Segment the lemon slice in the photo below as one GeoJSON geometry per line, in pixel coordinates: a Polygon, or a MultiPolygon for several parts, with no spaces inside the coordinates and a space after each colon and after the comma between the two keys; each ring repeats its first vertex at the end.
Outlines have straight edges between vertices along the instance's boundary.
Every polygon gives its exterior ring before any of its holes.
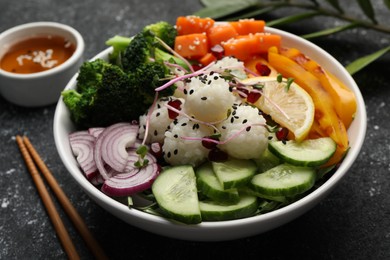
{"type": "Polygon", "coordinates": [[[253,77],[245,80],[245,83],[254,84],[259,84],[264,86],[262,89],[262,96],[253,104],[265,113],[271,116],[274,121],[285,127],[294,134],[295,140],[299,142],[305,139],[309,132],[313,123],[315,110],[313,101],[310,95],[302,88],[297,84],[293,82],[288,88],[283,78],[283,82],[279,83],[275,77],[253,77]]]}

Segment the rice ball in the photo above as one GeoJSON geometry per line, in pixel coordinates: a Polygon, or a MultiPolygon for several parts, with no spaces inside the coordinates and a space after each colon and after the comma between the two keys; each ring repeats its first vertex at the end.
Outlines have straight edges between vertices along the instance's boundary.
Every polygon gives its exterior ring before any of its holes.
{"type": "MultiPolygon", "coordinates": [[[[169,97],[163,97],[158,100],[155,105],[150,117],[149,124],[148,137],[147,135],[146,143],[156,143],[154,142],[162,143],[165,137],[165,133],[173,120],[171,117],[170,119],[168,109],[166,105],[171,101],[178,100],[181,102],[181,107],[185,100],[177,98],[172,96],[169,97]]],[[[140,116],[139,121],[139,125],[138,138],[143,139],[145,135],[147,118],[148,118],[148,110],[145,114],[140,116]]]]}
{"type": "Polygon", "coordinates": [[[218,124],[217,127],[221,134],[220,141],[227,143],[219,144],[218,146],[221,150],[238,159],[255,159],[260,157],[266,149],[268,145],[268,137],[269,133],[265,126],[266,125],[266,121],[257,108],[252,106],[242,104],[244,105],[234,105],[232,108],[232,112],[227,120],[218,124]]]}
{"type": "Polygon", "coordinates": [[[221,73],[225,71],[225,70],[229,70],[231,74],[235,76],[240,79],[244,79],[247,78],[247,73],[246,75],[245,67],[243,62],[233,57],[225,57],[220,60],[216,61],[215,64],[211,65],[210,67],[205,70],[208,71],[212,71],[221,73]]]}
{"type": "Polygon", "coordinates": [[[214,129],[208,126],[194,122],[186,117],[180,116],[171,123],[169,131],[165,132],[165,136],[164,143],[162,147],[165,161],[172,165],[180,165],[189,164],[193,166],[197,166],[206,160],[209,150],[202,145],[202,141],[199,139],[210,135],[213,133],[214,129]],[[198,140],[188,140],[185,138],[194,138],[198,140]]]}
{"type": "Polygon", "coordinates": [[[211,72],[210,73],[194,77],[188,80],[185,90],[186,97],[184,107],[186,111],[189,115],[193,116],[198,120],[206,122],[216,122],[226,119],[229,108],[233,105],[236,98],[232,92],[228,82],[217,73],[211,72]]]}

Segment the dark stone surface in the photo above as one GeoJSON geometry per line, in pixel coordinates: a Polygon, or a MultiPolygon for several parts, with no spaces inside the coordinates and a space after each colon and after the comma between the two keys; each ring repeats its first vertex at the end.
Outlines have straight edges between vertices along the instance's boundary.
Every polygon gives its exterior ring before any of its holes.
{"type": "MultiPolygon", "coordinates": [[[[18,150],[15,140],[15,134],[26,134],[34,145],[94,234],[112,259],[149,259],[157,255],[161,259],[230,259],[236,257],[240,259],[285,259],[289,258],[304,259],[390,259],[390,147],[389,130],[390,126],[389,107],[390,85],[389,81],[390,55],[385,56],[354,77],[364,96],[368,117],[367,138],[358,159],[337,188],[322,202],[303,216],[279,228],[253,237],[227,242],[204,243],[175,240],[155,235],[129,225],[114,217],[89,199],[67,172],[58,155],[54,143],[52,128],[55,105],[31,109],[16,107],[0,97],[0,259],[66,259],[64,253],[18,150]]],[[[145,25],[160,20],[174,22],[176,16],[190,14],[202,7],[198,1],[142,1],[138,0],[128,1],[121,0],[111,1],[33,0],[15,1],[1,0],[0,5],[0,31],[22,23],[42,20],[62,22],[74,27],[84,36],[86,44],[85,59],[105,49],[104,41],[115,34],[132,35],[145,25]]],[[[354,30],[314,41],[333,55],[343,64],[347,64],[359,56],[390,44],[389,35],[363,30],[354,30]]],[[[298,34],[321,28],[335,24],[333,19],[316,18],[308,22],[283,28],[298,34]]],[[[74,229],[70,228],[70,234],[76,242],[76,246],[83,259],[92,259],[91,255],[74,229]]],[[[374,1],[382,22],[389,22],[389,13],[381,5],[382,1],[374,1]]],[[[70,223],[65,219],[66,226],[72,227],[70,223]]],[[[352,8],[352,12],[358,12],[357,8],[352,8]]],[[[61,216],[65,218],[64,213],[60,211],[61,216]]]]}

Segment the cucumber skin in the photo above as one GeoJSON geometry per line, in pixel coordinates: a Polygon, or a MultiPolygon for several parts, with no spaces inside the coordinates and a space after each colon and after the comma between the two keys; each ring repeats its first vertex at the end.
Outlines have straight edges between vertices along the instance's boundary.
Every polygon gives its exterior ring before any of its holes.
{"type": "Polygon", "coordinates": [[[228,161],[220,163],[221,162],[212,162],[213,168],[214,171],[217,177],[220,181],[222,185],[222,186],[225,190],[239,187],[247,185],[250,181],[254,175],[257,169],[257,166],[255,162],[251,160],[237,159],[229,159],[228,161]],[[244,167],[244,169],[249,170],[246,174],[245,178],[236,179],[228,181],[224,181],[220,179],[216,170],[220,165],[224,165],[227,163],[231,163],[233,162],[243,163],[247,164],[247,167],[244,167]]]}
{"type": "MultiPolygon", "coordinates": [[[[268,150],[273,154],[279,158],[284,162],[291,164],[291,165],[307,167],[315,167],[320,166],[324,164],[329,161],[330,158],[332,157],[336,150],[337,145],[331,138],[327,137],[323,137],[319,139],[329,139],[333,141],[334,146],[331,152],[321,159],[320,159],[313,161],[295,158],[295,159],[291,157],[284,154],[283,151],[283,146],[281,145],[284,145],[282,141],[278,141],[270,142],[268,145],[268,150]]],[[[306,140],[309,141],[314,141],[315,139],[313,140],[306,140]]],[[[288,142],[292,142],[291,139],[290,141],[286,141],[288,142]]],[[[306,141],[301,141],[304,142],[306,141]]]]}
{"type": "Polygon", "coordinates": [[[222,186],[215,175],[213,171],[211,163],[208,162],[202,165],[196,170],[195,174],[197,178],[197,183],[198,189],[202,194],[211,199],[220,202],[226,202],[237,203],[240,199],[237,189],[224,190],[222,186]],[[213,178],[218,186],[218,187],[214,186],[213,188],[213,183],[210,183],[209,178],[213,178]]]}
{"type": "MultiPolygon", "coordinates": [[[[182,165],[184,166],[176,166],[170,167],[168,168],[159,175],[154,182],[152,186],[152,191],[155,196],[157,202],[162,213],[168,218],[187,224],[196,224],[201,223],[202,219],[201,216],[200,211],[188,214],[178,213],[172,210],[165,207],[164,199],[160,201],[160,195],[156,190],[158,185],[161,180],[161,178],[166,178],[170,172],[174,172],[174,171],[183,169],[183,171],[191,170],[189,168],[189,166],[192,170],[192,172],[190,172],[191,177],[195,178],[195,174],[193,170],[192,166],[186,165],[182,165]]],[[[196,191],[195,194],[197,200],[197,191],[196,182],[194,181],[196,191]]],[[[199,206],[199,201],[198,204],[199,206]]]]}
{"type": "Polygon", "coordinates": [[[240,195],[240,201],[235,204],[228,204],[224,205],[211,201],[200,201],[200,208],[203,221],[223,221],[244,218],[249,217],[254,215],[258,208],[258,201],[257,197],[249,195],[240,195]],[[229,206],[230,207],[234,207],[244,200],[253,200],[242,209],[235,209],[227,210],[229,206]],[[216,210],[212,211],[205,210],[204,207],[209,205],[216,205],[216,210]],[[220,210],[222,209],[218,207],[226,207],[226,210],[226,211],[220,210]]]}
{"type": "Polygon", "coordinates": [[[265,196],[277,197],[280,196],[288,197],[292,197],[305,192],[312,188],[314,186],[316,179],[316,174],[314,169],[308,167],[294,166],[285,164],[281,164],[263,173],[258,174],[254,176],[248,186],[256,192],[265,196]],[[303,171],[308,175],[306,182],[290,187],[264,187],[261,182],[261,178],[273,178],[267,175],[271,175],[273,171],[285,168],[284,167],[292,168],[297,171],[303,171]]]}

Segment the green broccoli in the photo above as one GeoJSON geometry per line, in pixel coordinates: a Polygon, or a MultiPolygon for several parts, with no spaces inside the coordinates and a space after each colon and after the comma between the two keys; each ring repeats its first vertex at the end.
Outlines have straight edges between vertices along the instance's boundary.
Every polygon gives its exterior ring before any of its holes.
{"type": "Polygon", "coordinates": [[[142,31],[137,34],[133,37],[115,36],[106,41],[106,44],[113,47],[113,50],[109,57],[110,62],[118,65],[127,71],[132,71],[142,64],[153,61],[164,61],[178,64],[188,70],[188,65],[182,60],[169,53],[164,46],[160,43],[158,39],[162,40],[167,45],[171,48],[173,47],[177,32],[173,25],[166,22],[158,22],[144,27],[142,31]]]}
{"type": "Polygon", "coordinates": [[[145,26],[143,30],[143,33],[150,33],[159,38],[169,46],[172,47],[174,46],[175,39],[177,35],[177,31],[174,26],[167,22],[163,21],[145,26]]]}
{"type": "MultiPolygon", "coordinates": [[[[175,57],[165,50],[159,41],[160,37],[166,41],[174,40],[176,35],[174,27],[165,22],[161,22],[144,27],[142,31],[131,38],[116,36],[106,42],[114,48],[107,62],[100,59],[86,62],[81,66],[75,90],[66,90],[62,92],[63,100],[70,112],[72,120],[80,128],[86,128],[100,126],[107,126],[116,122],[138,120],[140,115],[144,113],[152,104],[156,94],[155,89],[163,84],[172,76],[171,69],[165,62],[176,63],[186,66],[183,61],[175,57]]],[[[173,94],[174,88],[168,88],[158,93],[160,97],[173,94]]]]}
{"type": "MultiPolygon", "coordinates": [[[[97,126],[107,126],[111,124],[123,121],[127,121],[138,120],[140,115],[144,113],[150,106],[153,102],[155,94],[155,88],[159,86],[163,83],[162,79],[167,76],[167,68],[161,62],[145,63],[136,70],[130,73],[124,72],[120,67],[99,59],[94,61],[86,62],[81,66],[79,75],[77,81],[76,89],[66,90],[62,92],[63,100],[71,114],[71,118],[78,127],[83,128],[87,128],[97,126]]],[[[160,96],[173,94],[173,89],[169,88],[159,93],[160,96]]]]}

